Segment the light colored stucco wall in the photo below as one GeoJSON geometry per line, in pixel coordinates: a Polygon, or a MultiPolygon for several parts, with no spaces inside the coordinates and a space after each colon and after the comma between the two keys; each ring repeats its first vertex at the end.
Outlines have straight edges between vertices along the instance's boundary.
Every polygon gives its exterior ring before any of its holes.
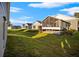
{"type": "Polygon", "coordinates": [[[38,22],[36,22],[32,25],[32,29],[38,30],[40,28],[38,27],[43,25],[42,24],[38,22]],[[35,27],[36,28],[33,27],[34,25],[35,27]]]}
{"type": "Polygon", "coordinates": [[[66,29],[68,30],[69,28],[69,23],[65,22],[66,21],[59,20],[59,23],[61,30],[65,28],[66,29]]]}
{"type": "Polygon", "coordinates": [[[12,29],[11,26],[8,26],[8,29],[12,29]]]}
{"type": "Polygon", "coordinates": [[[78,30],[78,20],[74,20],[70,21],[70,23],[71,24],[69,28],[69,29],[78,30]]]}

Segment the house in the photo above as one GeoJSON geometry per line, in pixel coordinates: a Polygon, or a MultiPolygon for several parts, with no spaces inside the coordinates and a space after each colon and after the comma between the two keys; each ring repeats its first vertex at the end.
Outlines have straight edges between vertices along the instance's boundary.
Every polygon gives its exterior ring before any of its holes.
{"type": "Polygon", "coordinates": [[[42,23],[42,32],[49,33],[53,33],[57,34],[55,33],[60,34],[61,33],[63,29],[67,29],[68,31],[70,23],[67,22],[61,19],[56,18],[51,16],[49,16],[43,20],[42,23]]]}
{"type": "Polygon", "coordinates": [[[10,3],[8,2],[0,2],[0,57],[2,57],[4,53],[4,51],[6,47],[7,34],[7,28],[9,24],[9,17],[10,7],[10,3]]]}
{"type": "Polygon", "coordinates": [[[61,19],[65,21],[70,23],[69,31],[70,29],[73,29],[73,30],[79,30],[79,18],[77,18],[78,17],[78,14],[76,16],[67,16],[67,15],[58,14],[57,16],[55,16],[55,18],[61,19]],[[77,16],[77,17],[76,17],[77,16]]]}
{"type": "Polygon", "coordinates": [[[8,28],[8,29],[12,29],[12,24],[9,23],[8,28]]]}
{"type": "Polygon", "coordinates": [[[27,23],[22,25],[22,29],[32,29],[32,23],[27,23]]]}
{"type": "Polygon", "coordinates": [[[74,17],[79,18],[79,12],[76,12],[74,15],[74,17]]]}
{"type": "Polygon", "coordinates": [[[37,21],[32,24],[32,28],[33,30],[37,30],[42,27],[42,22],[37,20],[37,21]]]}
{"type": "Polygon", "coordinates": [[[13,29],[21,29],[21,26],[17,25],[14,25],[10,27],[13,29]]]}
{"type": "Polygon", "coordinates": [[[70,29],[71,29],[79,31],[79,19],[77,18],[75,19],[67,21],[71,24],[69,28],[70,29]]]}
{"type": "Polygon", "coordinates": [[[76,12],[74,15],[74,17],[78,18],[77,19],[77,29],[79,32],[79,12],[76,12]]]}

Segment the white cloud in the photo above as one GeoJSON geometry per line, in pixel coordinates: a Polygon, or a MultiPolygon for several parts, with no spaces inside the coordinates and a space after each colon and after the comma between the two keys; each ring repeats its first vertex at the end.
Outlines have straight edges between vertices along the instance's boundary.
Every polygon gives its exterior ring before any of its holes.
{"type": "Polygon", "coordinates": [[[22,20],[14,19],[10,19],[10,22],[13,24],[18,24],[16,23],[23,24],[28,22],[26,20],[22,20]]]}
{"type": "Polygon", "coordinates": [[[23,11],[23,9],[16,7],[10,7],[10,12],[20,12],[22,9],[23,11]]]}
{"type": "Polygon", "coordinates": [[[60,11],[67,11],[70,15],[74,15],[75,12],[79,12],[79,7],[71,7],[73,8],[63,9],[60,11]]]}
{"type": "Polygon", "coordinates": [[[29,16],[23,16],[18,18],[14,19],[16,18],[11,18],[10,21],[12,24],[18,24],[16,23],[22,24],[27,23],[30,18],[33,18],[29,16]]]}
{"type": "Polygon", "coordinates": [[[33,3],[34,4],[28,4],[28,6],[41,8],[50,8],[60,6],[65,5],[63,4],[68,4],[68,2],[64,2],[66,3],[62,2],[57,3],[59,2],[43,2],[41,3],[35,3],[37,4],[33,3]]]}
{"type": "Polygon", "coordinates": [[[28,19],[33,17],[27,16],[23,16],[18,19],[28,19]]]}

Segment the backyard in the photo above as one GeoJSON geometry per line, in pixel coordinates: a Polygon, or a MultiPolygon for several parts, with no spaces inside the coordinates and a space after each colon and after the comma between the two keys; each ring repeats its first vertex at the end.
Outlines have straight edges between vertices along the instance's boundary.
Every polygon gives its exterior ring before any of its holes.
{"type": "Polygon", "coordinates": [[[8,37],[7,44],[4,55],[6,58],[6,56],[9,57],[34,57],[32,56],[37,57],[39,56],[44,57],[50,57],[51,55],[51,57],[55,56],[53,57],[57,56],[61,57],[61,56],[65,57],[63,56],[71,56],[69,57],[73,56],[76,57],[74,56],[79,56],[79,32],[77,32],[73,33],[72,37],[71,35],[58,35],[43,33],[39,33],[38,30],[33,30],[19,29],[12,29],[14,30],[10,29],[12,30],[8,30],[8,37]]]}

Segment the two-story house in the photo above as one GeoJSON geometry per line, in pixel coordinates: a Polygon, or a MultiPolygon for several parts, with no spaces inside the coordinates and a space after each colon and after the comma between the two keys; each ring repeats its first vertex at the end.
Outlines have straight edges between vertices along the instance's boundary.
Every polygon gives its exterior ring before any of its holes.
{"type": "Polygon", "coordinates": [[[79,14],[77,13],[75,14],[78,14],[74,16],[70,16],[59,14],[56,16],[54,17],[60,19],[61,19],[65,21],[70,23],[69,30],[71,29],[75,30],[79,30],[79,17],[78,19],[79,14]]]}
{"type": "Polygon", "coordinates": [[[41,21],[37,21],[32,24],[32,29],[35,30],[39,30],[42,26],[42,22],[41,21]]]}
{"type": "Polygon", "coordinates": [[[22,25],[22,29],[32,29],[32,23],[26,23],[22,25]]]}
{"type": "Polygon", "coordinates": [[[56,18],[51,16],[49,16],[43,20],[42,23],[42,31],[46,33],[55,33],[60,34],[63,29],[69,29],[69,25],[71,24],[61,19],[56,18]]]}

